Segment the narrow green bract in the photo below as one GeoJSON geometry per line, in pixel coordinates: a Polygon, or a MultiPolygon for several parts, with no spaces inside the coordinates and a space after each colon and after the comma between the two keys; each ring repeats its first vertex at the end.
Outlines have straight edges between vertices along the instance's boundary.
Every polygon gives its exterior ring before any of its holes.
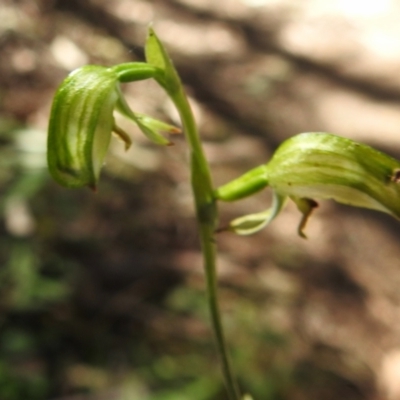
{"type": "Polygon", "coordinates": [[[172,62],[163,45],[152,28],[150,28],[146,42],[145,50],[146,60],[148,64],[158,68],[158,73],[154,77],[157,82],[165,89],[170,96],[174,93],[181,90],[181,86],[180,79],[172,62]]]}

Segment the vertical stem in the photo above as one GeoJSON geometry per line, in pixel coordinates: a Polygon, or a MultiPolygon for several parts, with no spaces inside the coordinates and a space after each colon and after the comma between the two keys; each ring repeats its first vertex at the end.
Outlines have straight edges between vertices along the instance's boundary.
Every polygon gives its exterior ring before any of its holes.
{"type": "Polygon", "coordinates": [[[206,278],[208,303],[214,332],[218,349],[221,359],[224,378],[230,400],[240,400],[240,394],[232,371],[222,325],[217,293],[216,251],[216,247],[214,239],[214,233],[218,215],[216,203],[213,193],[213,189],[210,171],[205,157],[192,111],[183,89],[182,88],[175,93],[170,95],[178,110],[183,124],[185,134],[188,141],[191,153],[191,180],[193,191],[204,263],[206,278]]]}
{"type": "Polygon", "coordinates": [[[240,395],[235,378],[232,371],[228,351],[225,340],[221,318],[217,294],[216,258],[216,250],[212,237],[213,233],[205,226],[200,228],[201,241],[206,273],[207,289],[208,302],[211,316],[212,324],[222,365],[222,369],[226,387],[228,394],[230,400],[240,400],[240,395]]]}

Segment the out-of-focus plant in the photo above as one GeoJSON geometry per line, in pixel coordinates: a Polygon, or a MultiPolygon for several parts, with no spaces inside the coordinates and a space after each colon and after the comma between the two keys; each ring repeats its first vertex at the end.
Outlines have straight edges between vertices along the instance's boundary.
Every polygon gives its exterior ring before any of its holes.
{"type": "Polygon", "coordinates": [[[50,172],[56,181],[67,187],[87,186],[96,189],[112,132],[116,133],[129,148],[130,142],[128,134],[115,124],[113,112],[118,111],[133,121],[150,140],[161,145],[167,145],[171,142],[162,133],[177,133],[179,129],[145,115],[139,114],[131,110],[125,100],[119,86],[120,82],[130,82],[152,78],[164,89],[178,110],[190,150],[191,180],[206,275],[209,310],[220,356],[228,395],[231,400],[250,399],[249,395],[241,396],[232,371],[224,337],[217,295],[216,249],[214,237],[218,223],[217,200],[234,201],[251,195],[268,186],[274,190],[274,200],[272,208],[260,213],[248,215],[235,220],[226,228],[240,234],[249,234],[257,231],[272,221],[282,208],[288,197],[294,201],[303,215],[298,230],[300,235],[304,237],[303,229],[310,214],[317,205],[315,199],[331,198],[346,204],[380,210],[400,218],[400,163],[392,158],[369,147],[334,135],[323,133],[308,133],[298,135],[281,144],[269,163],[258,167],[217,189],[213,187],[208,163],[205,157],[192,112],[179,77],[164,47],[151,28],[145,45],[146,63],[127,63],[108,68],[97,66],[85,66],[71,73],[60,86],[55,96],[51,113],[48,138],[48,163],[50,172]]]}

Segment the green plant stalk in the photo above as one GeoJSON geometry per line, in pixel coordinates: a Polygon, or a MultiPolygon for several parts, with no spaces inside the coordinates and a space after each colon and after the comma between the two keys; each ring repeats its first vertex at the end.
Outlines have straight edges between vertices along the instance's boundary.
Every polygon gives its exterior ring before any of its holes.
{"type": "Polygon", "coordinates": [[[221,357],[223,373],[228,394],[230,400],[240,400],[240,395],[231,368],[223,331],[217,295],[216,249],[214,235],[218,217],[218,212],[216,204],[216,199],[213,187],[209,167],[202,146],[193,114],[182,84],[178,74],[162,43],[157,37],[154,30],[150,27],[145,48],[146,61],[157,68],[154,78],[165,90],[179,112],[190,151],[190,159],[191,181],[198,223],[198,227],[203,256],[207,287],[207,294],[213,329],[216,337],[217,347],[221,357]]]}
{"type": "Polygon", "coordinates": [[[195,204],[206,277],[208,304],[218,349],[220,355],[225,383],[230,400],[240,400],[240,393],[232,371],[230,360],[223,330],[217,292],[217,288],[216,247],[214,238],[215,228],[217,223],[218,213],[210,172],[199,137],[198,131],[190,105],[182,88],[170,95],[180,115],[187,140],[190,148],[191,176],[191,181],[195,204]]]}

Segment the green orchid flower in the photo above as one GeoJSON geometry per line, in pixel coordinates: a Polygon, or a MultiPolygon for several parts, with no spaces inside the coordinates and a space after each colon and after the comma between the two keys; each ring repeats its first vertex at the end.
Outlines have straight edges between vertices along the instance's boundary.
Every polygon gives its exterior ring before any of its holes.
{"type": "Polygon", "coordinates": [[[342,137],[326,133],[303,133],[288,139],[277,149],[269,163],[260,166],[216,190],[215,197],[223,201],[233,201],[250,195],[268,186],[272,188],[274,198],[272,207],[262,212],[241,217],[231,222],[228,229],[243,235],[254,233],[270,223],[281,211],[288,198],[294,201],[303,215],[298,228],[299,235],[305,238],[304,229],[308,218],[313,210],[318,204],[315,199],[331,199],[344,204],[376,210],[387,213],[400,219],[400,162],[391,157],[368,146],[342,137]]]}
{"type": "Polygon", "coordinates": [[[133,112],[125,101],[120,88],[120,82],[124,82],[157,77],[157,68],[145,63],[128,63],[109,68],[92,65],[82,67],[72,72],[62,83],[58,89],[53,101],[48,131],[48,162],[49,170],[54,179],[63,186],[74,187],[89,186],[95,190],[109,145],[112,132],[125,142],[126,150],[130,146],[131,140],[128,134],[116,124],[113,113],[117,111],[134,122],[148,138],[157,144],[164,145],[172,144],[161,132],[175,133],[180,132],[178,128],[144,115],[133,112]]]}

